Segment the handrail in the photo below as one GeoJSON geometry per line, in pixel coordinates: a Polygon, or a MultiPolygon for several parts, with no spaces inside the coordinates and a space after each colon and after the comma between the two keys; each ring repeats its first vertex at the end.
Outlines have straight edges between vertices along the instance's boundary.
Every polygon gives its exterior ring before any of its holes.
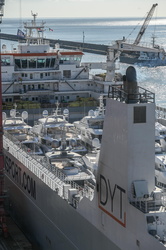
{"type": "Polygon", "coordinates": [[[21,144],[18,140],[8,133],[8,132],[4,131],[3,140],[3,147],[8,151],[23,164],[42,181],[47,185],[53,190],[57,192],[58,189],[58,195],[64,198],[63,188],[65,184],[70,184],[72,188],[75,188],[80,196],[83,198],[84,196],[88,198],[92,199],[94,191],[94,190],[90,185],[86,185],[83,188],[77,184],[77,183],[72,180],[66,180],[67,176],[55,167],[53,167],[50,163],[46,162],[42,162],[37,156],[28,154],[26,146],[21,144]]]}
{"type": "Polygon", "coordinates": [[[154,103],[155,101],[155,95],[154,93],[139,86],[134,90],[136,91],[132,93],[128,93],[124,91],[124,89],[123,85],[119,85],[121,86],[109,86],[108,95],[109,98],[112,98],[118,100],[122,102],[129,103],[134,103],[132,102],[139,103],[154,103]]]}

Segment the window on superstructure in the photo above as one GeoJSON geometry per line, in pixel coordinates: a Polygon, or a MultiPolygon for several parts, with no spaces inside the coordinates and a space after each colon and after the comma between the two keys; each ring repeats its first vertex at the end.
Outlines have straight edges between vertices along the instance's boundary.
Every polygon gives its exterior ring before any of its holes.
{"type": "Polygon", "coordinates": [[[31,72],[30,77],[30,79],[33,79],[33,74],[31,72]]]}
{"type": "Polygon", "coordinates": [[[10,65],[10,58],[4,58],[0,61],[3,62],[3,65],[8,66],[10,65]]]}
{"type": "Polygon", "coordinates": [[[21,60],[22,68],[27,68],[27,59],[23,59],[21,60]]]}
{"type": "Polygon", "coordinates": [[[36,68],[36,59],[28,59],[29,64],[29,68],[36,68]]]}
{"type": "Polygon", "coordinates": [[[41,73],[40,76],[41,80],[43,77],[43,73],[41,73]]]}
{"type": "Polygon", "coordinates": [[[134,120],[134,123],[146,123],[146,106],[141,106],[143,107],[134,107],[134,118],[133,116],[134,120]]]}
{"type": "Polygon", "coordinates": [[[15,59],[15,66],[19,68],[21,68],[21,64],[20,59],[15,59]]]}
{"type": "Polygon", "coordinates": [[[54,67],[55,63],[55,58],[53,58],[51,59],[51,63],[50,67],[54,67]]]}
{"type": "Polygon", "coordinates": [[[78,56],[73,59],[76,61],[81,61],[81,57],[78,57],[78,56]]]}
{"type": "Polygon", "coordinates": [[[64,70],[63,73],[63,77],[66,78],[71,78],[71,70],[64,70]]]}
{"type": "Polygon", "coordinates": [[[40,60],[38,57],[37,62],[37,68],[44,68],[45,66],[45,62],[46,60],[41,58],[40,60]]]}
{"type": "Polygon", "coordinates": [[[50,58],[46,58],[46,67],[49,68],[50,66],[50,58]]]}

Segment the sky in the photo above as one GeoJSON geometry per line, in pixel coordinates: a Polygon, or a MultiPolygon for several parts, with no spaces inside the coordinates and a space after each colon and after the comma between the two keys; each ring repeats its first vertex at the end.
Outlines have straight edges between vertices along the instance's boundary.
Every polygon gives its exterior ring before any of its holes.
{"type": "Polygon", "coordinates": [[[62,17],[123,17],[144,17],[149,11],[153,4],[158,3],[158,5],[155,11],[157,17],[166,17],[166,0],[159,0],[155,3],[154,0],[5,0],[4,13],[4,18],[14,18],[12,17],[20,18],[24,18],[31,17],[31,10],[34,13],[38,13],[38,17],[53,17],[57,18],[62,17]]]}

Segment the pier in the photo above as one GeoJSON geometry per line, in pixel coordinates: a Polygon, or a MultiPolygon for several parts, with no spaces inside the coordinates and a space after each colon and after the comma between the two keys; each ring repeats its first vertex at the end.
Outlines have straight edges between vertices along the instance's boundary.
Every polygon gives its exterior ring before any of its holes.
{"type": "MultiPolygon", "coordinates": [[[[64,40],[54,39],[44,39],[44,40],[49,42],[51,47],[55,47],[56,44],[59,44],[60,47],[66,49],[77,50],[81,50],[85,52],[97,54],[102,55],[106,55],[109,46],[108,45],[100,44],[95,44],[79,42],[68,41],[64,40]]],[[[13,41],[17,41],[19,40],[17,35],[10,34],[0,33],[0,39],[13,41]]],[[[22,42],[26,41],[24,40],[26,39],[22,39],[22,42]]]]}

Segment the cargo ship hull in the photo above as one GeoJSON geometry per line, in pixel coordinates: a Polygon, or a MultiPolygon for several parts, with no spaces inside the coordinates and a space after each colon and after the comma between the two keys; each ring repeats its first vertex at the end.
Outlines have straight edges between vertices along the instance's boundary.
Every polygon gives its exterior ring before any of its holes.
{"type": "Polygon", "coordinates": [[[69,250],[80,249],[80,250],[105,249],[119,250],[119,248],[105,236],[91,223],[63,199],[57,195],[55,191],[52,190],[16,159],[12,155],[5,151],[6,165],[5,164],[6,171],[5,184],[6,188],[9,192],[9,210],[10,214],[32,243],[38,249],[52,249],[60,250],[65,249],[69,250]],[[8,166],[9,159],[15,164],[19,167],[19,171],[8,166]]]}

